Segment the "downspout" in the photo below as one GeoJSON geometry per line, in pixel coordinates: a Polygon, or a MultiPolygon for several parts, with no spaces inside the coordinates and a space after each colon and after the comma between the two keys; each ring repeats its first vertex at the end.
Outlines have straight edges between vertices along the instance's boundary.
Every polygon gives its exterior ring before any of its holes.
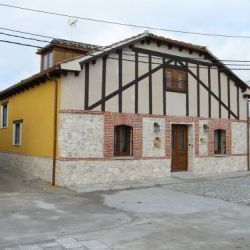
{"type": "Polygon", "coordinates": [[[250,136],[249,138],[250,133],[249,128],[249,105],[250,101],[248,98],[247,101],[247,170],[250,171],[250,154],[249,150],[250,146],[249,147],[249,142],[250,136]]]}
{"type": "Polygon", "coordinates": [[[54,83],[54,121],[53,138],[53,158],[52,175],[52,185],[55,186],[56,178],[56,166],[57,148],[57,135],[58,117],[58,80],[54,78],[53,77],[54,83]]]}

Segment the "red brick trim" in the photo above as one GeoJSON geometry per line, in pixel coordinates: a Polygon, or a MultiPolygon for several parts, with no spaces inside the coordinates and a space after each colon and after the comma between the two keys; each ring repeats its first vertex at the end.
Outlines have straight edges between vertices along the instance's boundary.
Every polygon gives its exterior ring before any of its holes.
{"type": "Polygon", "coordinates": [[[249,121],[245,120],[229,120],[232,122],[243,123],[247,123],[249,121]]]}
{"type": "Polygon", "coordinates": [[[92,157],[80,158],[76,158],[64,157],[60,157],[56,160],[63,161],[102,161],[105,159],[103,158],[96,158],[92,157]]]}
{"type": "Polygon", "coordinates": [[[199,118],[195,117],[190,117],[172,116],[166,116],[166,158],[170,159],[171,157],[171,128],[172,130],[171,125],[173,124],[177,124],[190,125],[194,124],[194,130],[195,136],[194,140],[195,152],[195,157],[198,157],[199,155],[199,118]]]}
{"type": "Polygon", "coordinates": [[[231,126],[231,122],[230,120],[222,119],[211,119],[209,120],[208,121],[209,130],[208,135],[208,156],[214,156],[214,131],[217,129],[221,129],[226,130],[226,155],[229,156],[231,155],[232,143],[232,135],[231,126]]]}
{"type": "MultiPolygon", "coordinates": [[[[133,157],[135,161],[141,159],[145,160],[150,159],[171,159],[171,128],[172,124],[180,124],[193,125],[194,133],[194,150],[195,154],[194,157],[198,158],[202,158],[214,156],[214,129],[226,129],[226,138],[227,156],[237,156],[231,154],[232,146],[232,139],[231,122],[247,122],[246,120],[242,120],[209,118],[204,118],[180,116],[171,116],[143,114],[118,113],[110,112],[94,111],[82,110],[60,110],[60,113],[83,114],[104,115],[104,158],[59,158],[63,161],[70,160],[113,160],[114,148],[114,130],[115,126],[120,125],[127,125],[133,127],[133,157]],[[165,118],[165,147],[166,153],[164,157],[142,157],[142,145],[143,141],[142,134],[142,122],[143,118],[165,118]],[[209,129],[208,136],[208,154],[203,156],[199,156],[199,136],[200,132],[199,123],[200,120],[207,120],[209,129]]],[[[246,154],[240,154],[240,156],[244,156],[246,154]]]]}
{"type": "Polygon", "coordinates": [[[99,115],[103,115],[106,113],[101,111],[85,110],[60,110],[59,113],[63,113],[78,114],[90,114],[99,115]]]}
{"type": "Polygon", "coordinates": [[[104,158],[107,159],[112,159],[114,154],[114,130],[115,126],[120,125],[127,125],[133,127],[133,156],[135,160],[140,159],[142,154],[142,118],[141,116],[136,114],[118,113],[105,112],[104,119],[104,158]]]}
{"type": "Polygon", "coordinates": [[[248,154],[246,152],[245,154],[243,153],[241,154],[231,154],[231,156],[248,156],[248,154]]]}
{"type": "Polygon", "coordinates": [[[163,156],[158,156],[160,157],[143,157],[140,159],[145,160],[152,160],[163,159],[167,159],[167,158],[163,156]]]}

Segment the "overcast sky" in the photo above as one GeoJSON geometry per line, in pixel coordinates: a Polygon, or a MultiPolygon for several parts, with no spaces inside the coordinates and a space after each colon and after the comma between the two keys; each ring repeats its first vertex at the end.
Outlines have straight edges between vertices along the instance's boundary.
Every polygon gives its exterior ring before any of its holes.
{"type": "MultiPolygon", "coordinates": [[[[250,36],[250,0],[209,0],[205,1],[197,0],[177,0],[173,1],[165,0],[75,0],[21,0],[0,0],[0,3],[50,11],[85,17],[109,20],[140,25],[170,29],[191,31],[195,32],[218,33],[250,36]]],[[[78,20],[75,28],[69,27],[68,22],[68,18],[30,12],[22,10],[13,9],[0,6],[0,18],[1,22],[0,27],[4,27],[61,38],[102,45],[106,45],[136,34],[143,32],[145,29],[140,29],[113,25],[103,24],[88,21],[78,20]]],[[[5,88],[22,80],[39,71],[39,63],[40,59],[35,50],[37,49],[4,43],[0,43],[0,90],[5,88]]],[[[172,38],[205,46],[220,59],[250,60],[250,39],[244,39],[211,37],[164,32],[150,30],[150,32],[172,38]]],[[[0,39],[39,45],[46,45],[43,43],[38,43],[31,41],[8,37],[0,33],[0,39]]],[[[250,80],[250,71],[235,71],[242,79],[246,81],[250,80]]],[[[0,32],[11,33],[6,31],[0,30],[0,32]]]]}

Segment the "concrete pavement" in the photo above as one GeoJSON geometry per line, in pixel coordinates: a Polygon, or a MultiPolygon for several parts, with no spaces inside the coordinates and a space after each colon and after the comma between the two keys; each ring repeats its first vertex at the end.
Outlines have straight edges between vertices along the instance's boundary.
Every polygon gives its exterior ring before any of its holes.
{"type": "MultiPolygon", "coordinates": [[[[220,249],[230,250],[237,249],[250,249],[250,206],[222,200],[194,194],[189,189],[189,193],[184,193],[185,190],[171,190],[172,185],[180,184],[180,180],[171,179],[168,185],[160,185],[156,187],[132,189],[128,190],[85,193],[77,193],[71,190],[60,188],[55,188],[44,182],[35,180],[29,180],[20,175],[16,171],[0,168],[0,249],[63,249],[106,250],[110,249],[127,250],[167,249],[171,250],[220,249]]],[[[187,181],[182,180],[182,184],[194,183],[189,177],[187,181]]],[[[197,183],[202,186],[203,180],[196,179],[197,183]]],[[[218,191],[221,180],[217,180],[217,193],[218,191]]],[[[250,178],[244,175],[237,178],[250,178]]]]}

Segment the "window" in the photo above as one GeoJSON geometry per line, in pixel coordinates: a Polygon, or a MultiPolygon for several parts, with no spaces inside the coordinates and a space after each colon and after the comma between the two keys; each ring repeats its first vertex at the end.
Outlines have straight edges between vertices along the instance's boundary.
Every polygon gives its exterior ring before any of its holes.
{"type": "Polygon", "coordinates": [[[226,131],[221,129],[218,129],[214,131],[214,154],[226,154],[226,131]]]}
{"type": "Polygon", "coordinates": [[[49,52],[43,55],[43,70],[47,69],[51,67],[52,67],[53,61],[53,52],[49,52]]]}
{"type": "Polygon", "coordinates": [[[166,90],[170,91],[179,92],[184,92],[186,91],[187,77],[187,72],[182,70],[176,69],[172,69],[166,68],[164,74],[164,78],[166,89],[166,90]]]}
{"type": "Polygon", "coordinates": [[[13,145],[20,146],[22,143],[22,125],[23,121],[21,120],[15,120],[17,121],[13,121],[13,145]]]}
{"type": "Polygon", "coordinates": [[[133,148],[132,137],[133,139],[133,131],[132,127],[123,125],[120,125],[115,127],[114,142],[114,156],[132,156],[133,154],[132,150],[133,148]]]}
{"type": "Polygon", "coordinates": [[[1,127],[3,128],[7,128],[8,124],[8,103],[5,103],[1,105],[1,127]]]}

